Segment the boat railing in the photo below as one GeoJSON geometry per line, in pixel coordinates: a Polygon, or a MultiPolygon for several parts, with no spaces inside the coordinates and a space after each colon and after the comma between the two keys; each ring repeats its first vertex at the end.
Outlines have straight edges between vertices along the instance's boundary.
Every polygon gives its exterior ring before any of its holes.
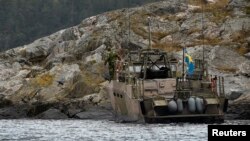
{"type": "Polygon", "coordinates": [[[184,78],[177,78],[176,83],[176,90],[179,91],[187,90],[192,91],[192,95],[198,95],[211,94],[211,93],[218,97],[225,97],[224,82],[224,78],[220,76],[212,75],[208,76],[210,77],[206,77],[206,79],[200,80],[192,80],[184,78]]]}

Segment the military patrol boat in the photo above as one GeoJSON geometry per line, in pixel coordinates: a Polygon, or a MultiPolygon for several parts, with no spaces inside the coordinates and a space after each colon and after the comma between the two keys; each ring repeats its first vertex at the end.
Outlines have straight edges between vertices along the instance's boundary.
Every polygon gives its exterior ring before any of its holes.
{"type": "Polygon", "coordinates": [[[118,67],[116,71],[116,75],[110,84],[111,85],[109,93],[113,109],[115,112],[115,117],[121,120],[130,122],[137,121],[141,121],[149,123],[162,122],[188,121],[203,122],[209,121],[213,122],[216,121],[220,122],[224,120],[224,112],[227,106],[227,100],[225,99],[224,88],[224,79],[221,77],[204,75],[206,68],[202,60],[195,60],[195,70],[193,74],[180,77],[176,77],[176,73],[177,69],[176,65],[177,61],[169,57],[167,53],[157,49],[141,49],[143,50],[133,51],[129,53],[127,58],[122,63],[122,67],[118,67]]]}

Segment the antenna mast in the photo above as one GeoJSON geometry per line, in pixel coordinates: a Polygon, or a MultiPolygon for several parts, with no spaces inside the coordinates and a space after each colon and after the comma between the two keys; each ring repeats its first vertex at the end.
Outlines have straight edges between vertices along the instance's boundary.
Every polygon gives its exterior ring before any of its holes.
{"type": "Polygon", "coordinates": [[[129,46],[130,40],[130,30],[131,26],[130,19],[130,12],[129,14],[130,10],[130,0],[127,0],[127,12],[128,20],[127,25],[128,23],[127,27],[128,25],[128,32],[127,37],[128,35],[127,39],[128,37],[127,42],[127,48],[129,46]]]}
{"type": "Polygon", "coordinates": [[[202,66],[203,74],[205,70],[205,65],[204,67],[205,63],[205,59],[204,46],[204,4],[203,0],[201,0],[202,12],[202,17],[201,21],[202,27],[202,52],[203,52],[202,56],[203,54],[202,58],[203,56],[202,61],[203,61],[202,66]]]}
{"type": "Polygon", "coordinates": [[[128,20],[129,28],[129,43],[130,41],[130,31],[131,27],[130,18],[130,12],[129,14],[130,10],[130,0],[128,0],[128,5],[129,9],[128,14],[129,22],[128,20]]]}
{"type": "Polygon", "coordinates": [[[149,16],[148,18],[148,23],[149,37],[149,44],[148,49],[151,49],[151,20],[149,16]]]}

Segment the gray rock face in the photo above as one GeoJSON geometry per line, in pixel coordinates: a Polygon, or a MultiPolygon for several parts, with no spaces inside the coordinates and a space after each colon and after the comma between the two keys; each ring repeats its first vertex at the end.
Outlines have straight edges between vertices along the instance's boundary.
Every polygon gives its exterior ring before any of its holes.
{"type": "Polygon", "coordinates": [[[211,60],[211,64],[217,67],[226,68],[233,68],[238,69],[242,62],[243,63],[246,59],[242,56],[241,56],[236,52],[231,49],[230,49],[226,47],[218,47],[220,46],[213,48],[210,53],[209,59],[211,60]]]}
{"type": "Polygon", "coordinates": [[[11,101],[5,98],[5,95],[0,93],[0,108],[3,108],[11,105],[13,103],[11,101]]]}
{"type": "Polygon", "coordinates": [[[29,45],[25,46],[24,47],[21,53],[23,53],[24,57],[28,59],[32,62],[34,62],[42,60],[46,58],[46,57],[49,53],[50,45],[51,41],[50,39],[45,37],[46,38],[43,38],[39,40],[37,40],[33,43],[29,45]]]}
{"type": "Polygon", "coordinates": [[[19,63],[15,62],[13,64],[9,63],[5,62],[7,63],[0,63],[0,92],[6,95],[11,95],[16,93],[23,85],[23,81],[24,79],[30,71],[25,69],[21,70],[22,68],[22,67],[19,63]]]}
{"type": "Polygon", "coordinates": [[[244,92],[244,91],[237,89],[239,90],[235,89],[231,89],[231,93],[229,97],[227,98],[230,100],[234,100],[240,97],[244,92]]]}
{"type": "Polygon", "coordinates": [[[248,58],[249,60],[250,58],[250,52],[249,52],[244,55],[244,56],[248,58]]]}
{"type": "Polygon", "coordinates": [[[62,33],[61,37],[63,41],[76,40],[80,37],[80,33],[77,27],[73,27],[68,29],[67,29],[62,33]]]}
{"type": "Polygon", "coordinates": [[[250,61],[245,61],[247,62],[242,63],[240,67],[240,73],[241,73],[246,76],[250,77],[250,61]]]}
{"type": "Polygon", "coordinates": [[[249,6],[250,5],[248,1],[246,0],[230,0],[229,5],[229,6],[236,7],[240,7],[249,6]]]}
{"type": "Polygon", "coordinates": [[[229,31],[231,33],[243,30],[244,31],[248,31],[250,28],[250,24],[249,26],[250,20],[250,19],[246,17],[244,18],[239,18],[229,19],[224,23],[224,27],[223,25],[225,31],[229,31]]]}
{"type": "Polygon", "coordinates": [[[73,108],[68,110],[68,115],[70,118],[74,118],[76,114],[80,113],[84,110],[80,109],[77,109],[73,108]]]}
{"type": "Polygon", "coordinates": [[[111,119],[113,118],[112,113],[111,111],[108,111],[104,109],[102,109],[92,108],[88,110],[77,114],[76,117],[76,118],[83,119],[111,119]]]}
{"type": "Polygon", "coordinates": [[[247,77],[249,73],[249,68],[248,64],[250,63],[245,57],[241,56],[236,52],[232,49],[230,49],[226,47],[214,47],[216,48],[212,49],[209,55],[210,66],[214,69],[210,71],[211,73],[219,76],[223,76],[225,80],[225,92],[229,99],[235,99],[237,98],[246,91],[250,89],[249,87],[250,83],[250,79],[248,78],[247,77]]]}
{"type": "Polygon", "coordinates": [[[57,109],[54,109],[52,108],[36,116],[35,118],[44,119],[67,119],[68,118],[67,115],[64,114],[57,109]]]}
{"type": "Polygon", "coordinates": [[[17,107],[3,107],[5,108],[1,108],[0,111],[0,119],[2,116],[2,119],[12,119],[21,118],[25,118],[27,117],[25,111],[17,107]]]}

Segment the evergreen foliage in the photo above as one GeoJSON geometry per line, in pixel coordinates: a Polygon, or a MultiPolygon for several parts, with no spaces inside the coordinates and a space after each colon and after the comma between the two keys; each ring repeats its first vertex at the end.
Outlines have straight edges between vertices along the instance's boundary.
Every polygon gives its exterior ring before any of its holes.
{"type": "Polygon", "coordinates": [[[34,40],[52,33],[65,28],[78,24],[82,20],[87,17],[102,13],[103,12],[121,8],[126,7],[130,7],[140,5],[144,3],[159,1],[160,0],[0,0],[0,51],[26,44],[34,40]]]}

